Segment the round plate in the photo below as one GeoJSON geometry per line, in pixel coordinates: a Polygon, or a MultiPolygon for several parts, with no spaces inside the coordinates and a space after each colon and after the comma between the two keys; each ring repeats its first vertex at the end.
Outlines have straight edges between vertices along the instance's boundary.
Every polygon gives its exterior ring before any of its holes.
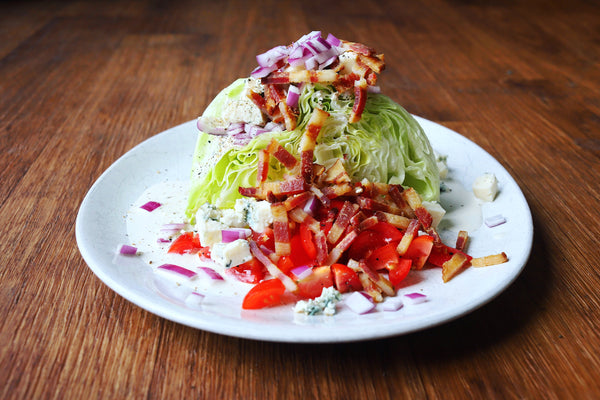
{"type": "MultiPolygon", "coordinates": [[[[138,257],[115,257],[117,246],[128,242],[126,220],[127,211],[146,189],[165,180],[185,181],[189,178],[192,155],[197,135],[195,121],[190,121],[154,136],[130,150],[105,171],[91,188],[82,202],[76,221],[76,239],[83,258],[95,274],[114,291],[143,309],[170,320],[195,328],[236,337],[279,342],[338,342],[366,340],[405,334],[437,325],[460,317],[487,303],[508,287],[521,272],[529,257],[533,238],[532,218],[528,205],[519,187],[507,171],[490,155],[478,146],[457,133],[430,121],[416,117],[438,153],[446,155],[450,177],[468,189],[479,175],[488,172],[496,175],[500,190],[494,202],[481,204],[482,219],[500,214],[507,220],[504,224],[491,228],[482,223],[469,232],[469,253],[475,257],[504,252],[510,257],[508,263],[482,268],[468,268],[449,282],[443,284],[440,269],[434,268],[411,272],[399,294],[418,292],[427,295],[427,301],[417,305],[407,305],[395,312],[382,311],[380,307],[368,314],[357,315],[340,303],[335,316],[308,316],[294,312],[291,305],[251,311],[241,309],[242,296],[207,297],[200,307],[189,307],[166,296],[159,290],[153,269],[138,257]]],[[[456,237],[456,232],[441,231],[442,237],[456,237]]],[[[460,208],[460,204],[445,204],[442,198],[443,206],[460,208]]]]}

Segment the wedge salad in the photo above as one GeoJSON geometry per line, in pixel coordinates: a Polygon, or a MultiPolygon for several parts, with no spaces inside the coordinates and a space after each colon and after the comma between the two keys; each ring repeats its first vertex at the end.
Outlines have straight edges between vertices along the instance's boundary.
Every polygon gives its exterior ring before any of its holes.
{"type": "MultiPolygon", "coordinates": [[[[343,293],[354,292],[353,304],[373,304],[395,296],[404,279],[415,269],[440,268],[441,278],[446,283],[467,267],[496,264],[508,261],[504,253],[474,259],[466,251],[469,235],[462,230],[452,245],[443,243],[436,229],[445,212],[440,205],[440,173],[436,156],[422,128],[405,109],[381,93],[377,77],[385,68],[384,56],[363,44],[341,40],[330,34],[325,37],[317,31],[309,33],[290,45],[280,45],[256,57],[258,65],[249,77],[238,79],[218,94],[198,120],[198,137],[194,155],[185,222],[172,227],[172,234],[166,240],[169,254],[198,255],[198,269],[218,280],[226,276],[249,285],[241,308],[254,309],[297,302],[296,312],[332,314],[343,293]]],[[[164,264],[157,267],[186,276],[198,273],[174,264],[164,264]]]]}

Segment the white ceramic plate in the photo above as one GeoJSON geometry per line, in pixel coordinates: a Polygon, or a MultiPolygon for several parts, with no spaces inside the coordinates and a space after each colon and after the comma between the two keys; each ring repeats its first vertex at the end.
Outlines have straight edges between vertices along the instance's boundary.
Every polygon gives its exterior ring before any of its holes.
{"type": "MultiPolygon", "coordinates": [[[[505,251],[510,259],[508,263],[484,268],[469,268],[448,283],[442,283],[440,268],[434,268],[411,273],[400,293],[418,292],[428,295],[425,303],[411,306],[407,305],[394,313],[378,310],[364,315],[358,315],[341,305],[337,314],[331,317],[319,316],[310,317],[295,313],[290,305],[254,311],[241,310],[241,296],[207,298],[200,308],[193,309],[158,293],[154,271],[139,258],[120,257],[115,263],[115,253],[119,244],[127,243],[126,215],[129,208],[148,187],[166,180],[183,181],[188,179],[196,135],[195,121],[190,121],[161,133],[141,143],[116,161],[94,184],[82,202],[76,222],[76,238],[82,256],[94,273],[108,286],[125,298],[148,311],[165,318],[195,328],[236,337],[279,342],[338,342],[374,339],[404,334],[434,326],[460,317],[484,305],[508,287],[521,272],[529,257],[533,238],[533,226],[529,207],[520,189],[508,172],[488,153],[461,135],[437,124],[417,117],[436,151],[446,155],[451,177],[468,189],[476,177],[485,172],[494,173],[498,179],[500,191],[495,201],[482,206],[483,219],[500,213],[508,220],[505,224],[492,228],[482,225],[470,233],[469,253],[476,257],[505,251]]],[[[443,236],[456,237],[454,232],[442,232],[443,236]]]]}

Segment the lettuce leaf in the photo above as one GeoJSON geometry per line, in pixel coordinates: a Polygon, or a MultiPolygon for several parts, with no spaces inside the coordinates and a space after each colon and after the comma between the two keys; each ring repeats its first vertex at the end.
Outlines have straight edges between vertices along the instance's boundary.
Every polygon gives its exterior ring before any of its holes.
{"type": "MultiPolygon", "coordinates": [[[[333,87],[316,84],[305,85],[299,100],[300,114],[297,128],[292,131],[262,133],[244,147],[234,146],[230,138],[209,135],[200,131],[194,155],[189,201],[186,213],[191,218],[202,204],[207,202],[222,208],[232,208],[236,199],[241,197],[237,191],[240,186],[254,186],[256,181],[257,153],[268,145],[272,138],[277,139],[286,149],[299,158],[298,149],[302,134],[314,108],[319,107],[331,114],[322,128],[314,154],[317,163],[328,166],[339,158],[344,159],[345,168],[355,182],[365,178],[371,181],[398,184],[414,188],[425,201],[439,200],[439,174],[433,150],[421,127],[409,113],[388,97],[380,94],[369,94],[361,120],[353,124],[348,123],[354,100],[353,96],[341,96],[333,87]]],[[[227,97],[245,96],[244,85],[246,79],[239,79],[220,93],[206,110],[203,116],[218,119],[223,112],[227,97]]],[[[285,172],[284,167],[272,158],[270,166],[269,179],[281,179],[285,172]]]]}

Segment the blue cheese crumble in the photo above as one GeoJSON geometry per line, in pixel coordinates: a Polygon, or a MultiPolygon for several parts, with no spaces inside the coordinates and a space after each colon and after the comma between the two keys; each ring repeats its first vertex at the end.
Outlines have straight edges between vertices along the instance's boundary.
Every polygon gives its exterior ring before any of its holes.
{"type": "Polygon", "coordinates": [[[303,313],[307,315],[316,315],[323,314],[329,316],[336,314],[336,305],[342,298],[341,293],[333,287],[328,288],[323,288],[322,293],[320,296],[314,299],[298,301],[294,308],[295,313],[303,313]]]}

